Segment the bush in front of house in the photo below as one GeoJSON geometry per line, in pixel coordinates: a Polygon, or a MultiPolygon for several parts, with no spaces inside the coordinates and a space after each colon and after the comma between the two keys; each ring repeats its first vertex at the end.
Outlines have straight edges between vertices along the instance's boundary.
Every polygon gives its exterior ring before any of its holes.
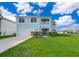
{"type": "Polygon", "coordinates": [[[57,34],[57,32],[48,32],[48,36],[56,36],[57,34]]]}
{"type": "MultiPolygon", "coordinates": [[[[33,37],[39,37],[44,36],[44,32],[34,31],[32,31],[31,34],[33,37]]],[[[56,36],[57,34],[57,32],[48,32],[47,35],[50,36],[56,36]]]]}
{"type": "Polygon", "coordinates": [[[41,32],[36,31],[32,31],[31,34],[33,37],[37,37],[40,36],[41,32]]]}
{"type": "Polygon", "coordinates": [[[48,32],[48,36],[52,36],[53,34],[53,32],[48,32]]]}

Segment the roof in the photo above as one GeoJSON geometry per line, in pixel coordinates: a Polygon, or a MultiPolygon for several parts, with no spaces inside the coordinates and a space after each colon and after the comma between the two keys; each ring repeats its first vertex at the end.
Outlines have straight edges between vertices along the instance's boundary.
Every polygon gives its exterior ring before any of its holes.
{"type": "Polygon", "coordinates": [[[2,9],[0,9],[0,17],[4,18],[12,22],[16,22],[16,17],[15,16],[7,15],[7,13],[2,9]]]}
{"type": "Polygon", "coordinates": [[[16,23],[16,22],[8,19],[2,16],[2,18],[6,20],[11,22],[16,23]]]}
{"type": "Polygon", "coordinates": [[[20,15],[22,16],[15,16],[18,17],[50,17],[51,19],[51,16],[26,16],[20,15]]]}

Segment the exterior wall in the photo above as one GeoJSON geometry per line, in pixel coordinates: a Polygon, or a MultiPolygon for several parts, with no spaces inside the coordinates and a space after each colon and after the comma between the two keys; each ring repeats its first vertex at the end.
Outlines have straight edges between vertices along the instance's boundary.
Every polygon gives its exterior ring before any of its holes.
{"type": "MultiPolygon", "coordinates": [[[[27,35],[29,33],[27,32],[36,31],[40,31],[39,26],[39,18],[37,18],[37,22],[35,22],[31,23],[31,17],[26,17],[28,16],[25,17],[24,15],[25,21],[24,23],[19,23],[19,17],[17,17],[17,35],[19,35],[23,33],[25,34],[23,35],[27,35]]],[[[21,16],[20,15],[20,17],[21,17],[21,16]]],[[[22,17],[23,17],[23,16],[22,15],[22,17]]]]}
{"type": "Polygon", "coordinates": [[[16,33],[16,23],[11,21],[4,18],[1,20],[1,29],[2,35],[1,33],[2,36],[9,35],[14,35],[12,34],[16,33]]]}
{"type": "Polygon", "coordinates": [[[44,18],[48,18],[49,20],[50,21],[46,23],[42,22],[40,24],[42,29],[43,28],[49,28],[49,32],[53,31],[52,30],[51,25],[52,27],[51,22],[52,21],[51,17],[41,17],[40,20],[44,18]]]}
{"type": "Polygon", "coordinates": [[[1,31],[1,16],[0,18],[0,33],[1,31]]]}
{"type": "Polygon", "coordinates": [[[52,21],[51,17],[45,17],[33,16],[18,16],[16,17],[17,21],[17,35],[31,35],[29,33],[32,31],[41,31],[42,28],[49,28],[49,32],[53,31],[52,30],[52,21]],[[41,18],[42,20],[43,18],[47,18],[50,19],[48,23],[45,23],[41,22],[41,18]],[[25,18],[25,22],[23,23],[19,23],[19,17],[24,17],[25,18]],[[33,22],[32,24],[31,20],[31,17],[36,17],[37,18],[37,22],[33,22]]]}
{"type": "Polygon", "coordinates": [[[56,29],[55,27],[56,25],[55,21],[51,21],[51,28],[52,32],[56,32],[55,28],[56,29]]]}

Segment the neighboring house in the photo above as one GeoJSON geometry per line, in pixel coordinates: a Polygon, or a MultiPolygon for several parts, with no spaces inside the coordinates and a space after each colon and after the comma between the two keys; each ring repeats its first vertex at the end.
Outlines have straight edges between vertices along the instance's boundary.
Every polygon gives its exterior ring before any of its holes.
{"type": "Polygon", "coordinates": [[[15,32],[16,34],[16,22],[10,20],[5,18],[4,17],[0,15],[0,36],[13,35],[15,32]]]}
{"type": "Polygon", "coordinates": [[[55,30],[55,26],[54,21],[50,18],[52,17],[42,16],[18,16],[16,17],[17,29],[17,35],[26,36],[27,35],[31,35],[32,30],[33,31],[44,32],[44,34],[45,36],[47,32],[54,32],[55,30]]]}

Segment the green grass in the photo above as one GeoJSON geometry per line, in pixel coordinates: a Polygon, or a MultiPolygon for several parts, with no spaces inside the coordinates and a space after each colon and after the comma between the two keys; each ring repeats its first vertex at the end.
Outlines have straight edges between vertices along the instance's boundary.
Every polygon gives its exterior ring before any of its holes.
{"type": "Polygon", "coordinates": [[[0,36],[0,40],[3,39],[13,37],[15,37],[15,35],[10,35],[8,36],[0,36]]]}
{"type": "Polygon", "coordinates": [[[71,56],[73,57],[78,56],[79,58],[79,35],[59,35],[57,36],[52,37],[40,38],[32,38],[14,47],[0,54],[0,56],[9,57],[26,57],[24,56],[29,57],[39,57],[37,56],[42,57],[54,57],[52,56],[57,57],[55,56],[59,57],[62,56],[63,57],[67,57],[65,56],[70,57],[68,56],[72,57],[71,56]]]}

